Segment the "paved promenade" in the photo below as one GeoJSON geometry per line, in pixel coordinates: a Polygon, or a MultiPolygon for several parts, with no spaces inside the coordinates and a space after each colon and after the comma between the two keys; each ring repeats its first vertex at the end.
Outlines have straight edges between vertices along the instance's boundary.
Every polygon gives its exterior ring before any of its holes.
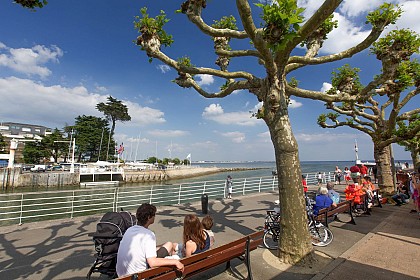
{"type": "MultiPolygon", "coordinates": [[[[420,279],[420,221],[416,214],[410,214],[411,204],[400,207],[386,205],[382,208],[374,208],[371,216],[356,217],[356,225],[334,222],[330,224],[334,235],[334,241],[327,247],[316,247],[317,263],[311,268],[304,268],[297,266],[282,266],[277,260],[272,251],[260,248],[252,252],[251,257],[253,276],[255,280],[280,279],[293,280],[308,279],[341,279],[420,279]]],[[[0,279],[84,279],[94,259],[93,243],[88,234],[94,232],[100,216],[70,220],[26,224],[0,228],[0,279]]],[[[210,213],[215,219],[214,231],[216,235],[216,245],[223,244],[262,228],[266,209],[272,209],[276,194],[265,193],[219,201],[210,201],[210,213]]],[[[194,213],[202,217],[200,203],[175,207],[159,207],[155,223],[150,228],[157,234],[158,242],[171,241],[180,241],[182,234],[182,222],[185,214],[194,213]]],[[[243,279],[247,276],[245,266],[235,259],[233,263],[233,274],[222,272],[223,265],[208,272],[194,277],[193,279],[243,279]]],[[[93,274],[91,279],[107,279],[99,274],[93,274]]]]}

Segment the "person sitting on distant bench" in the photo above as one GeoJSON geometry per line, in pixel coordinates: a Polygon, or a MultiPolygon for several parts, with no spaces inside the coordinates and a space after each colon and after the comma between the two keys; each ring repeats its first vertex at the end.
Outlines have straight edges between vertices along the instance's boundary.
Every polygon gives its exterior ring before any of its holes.
{"type": "Polygon", "coordinates": [[[347,185],[344,191],[346,195],[346,200],[351,200],[356,204],[362,204],[361,197],[364,193],[363,189],[362,191],[362,186],[359,184],[361,179],[361,175],[359,167],[353,165],[350,169],[351,173],[351,177],[353,181],[353,184],[351,184],[347,185]]]}
{"type": "Polygon", "coordinates": [[[328,190],[328,195],[336,205],[337,204],[340,202],[340,194],[335,191],[334,188],[334,182],[328,182],[326,186],[328,190]]]}
{"type": "Polygon", "coordinates": [[[392,196],[392,199],[396,202],[396,206],[400,206],[404,204],[407,199],[409,199],[408,190],[407,186],[401,183],[399,183],[397,187],[397,193],[392,196]]]}
{"type": "Polygon", "coordinates": [[[321,186],[318,191],[318,194],[315,199],[316,203],[314,206],[313,211],[314,215],[317,216],[320,209],[327,208],[328,208],[331,206],[336,207],[337,205],[333,201],[328,195],[328,190],[325,186],[321,186]]]}

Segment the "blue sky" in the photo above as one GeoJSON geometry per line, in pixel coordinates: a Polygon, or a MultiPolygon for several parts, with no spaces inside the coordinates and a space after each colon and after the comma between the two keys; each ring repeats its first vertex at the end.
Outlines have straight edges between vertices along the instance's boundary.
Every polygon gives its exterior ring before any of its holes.
{"type": "MultiPolygon", "coordinates": [[[[156,16],[162,8],[171,20],[164,30],[173,35],[175,42],[172,47],[162,49],[174,58],[188,55],[196,66],[214,67],[215,56],[211,39],[198,31],[183,14],[174,14],[183,1],[153,0],[144,1],[124,0],[115,1],[87,0],[62,1],[50,0],[47,6],[34,12],[27,10],[9,0],[3,2],[0,14],[0,90],[1,101],[0,121],[22,122],[60,128],[74,123],[74,118],[81,114],[103,116],[95,108],[97,103],[106,101],[107,96],[112,95],[128,106],[132,121],[125,123],[117,123],[115,139],[120,143],[124,142],[126,157],[142,159],[149,156],[185,158],[190,153],[193,160],[274,160],[274,152],[267,128],[263,121],[250,117],[250,113],[259,105],[255,96],[246,91],[240,91],[224,99],[205,99],[191,89],[184,89],[171,82],[177,75],[176,71],[169,69],[156,60],[149,64],[146,54],[133,44],[138,34],[133,26],[134,17],[140,14],[139,9],[147,5],[150,16],[156,16]]],[[[373,160],[373,146],[368,136],[348,128],[329,130],[320,128],[316,123],[317,116],[324,111],[324,106],[318,101],[293,98],[289,113],[294,133],[299,145],[300,160],[354,160],[354,139],[359,143],[359,158],[373,160]]],[[[384,1],[347,0],[336,12],[335,16],[339,21],[339,28],[330,35],[321,54],[333,53],[347,48],[362,40],[370,29],[363,24],[366,11],[384,1]]],[[[380,64],[366,51],[342,62],[300,70],[295,74],[302,88],[317,90],[328,88],[332,70],[346,63],[362,68],[361,81],[366,84],[372,76],[379,73],[380,64]]],[[[237,14],[234,0],[211,0],[203,12],[203,18],[208,24],[224,15],[237,14]]],[[[420,10],[420,1],[391,1],[403,5],[404,15],[397,23],[398,28],[409,27],[420,34],[420,23],[415,12],[420,10]]],[[[263,78],[264,70],[252,59],[232,60],[229,70],[243,69],[263,78]]],[[[196,78],[207,91],[216,91],[223,82],[210,76],[198,76],[196,78]]],[[[308,15],[323,1],[307,0],[297,2],[305,7],[308,15]]],[[[411,159],[401,146],[394,145],[395,158],[402,160],[411,159]]],[[[232,47],[243,47],[243,42],[232,42],[232,47]]],[[[259,10],[256,6],[254,14],[258,16],[259,10]]],[[[415,102],[408,109],[420,104],[415,102]]]]}

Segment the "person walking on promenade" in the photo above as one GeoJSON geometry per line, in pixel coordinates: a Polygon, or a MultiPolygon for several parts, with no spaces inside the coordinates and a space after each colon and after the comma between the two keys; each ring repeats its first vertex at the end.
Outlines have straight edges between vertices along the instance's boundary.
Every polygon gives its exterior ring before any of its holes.
{"type": "Polygon", "coordinates": [[[323,176],[321,172],[318,172],[317,176],[318,186],[320,186],[321,185],[323,180],[323,176]]]}
{"type": "Polygon", "coordinates": [[[118,276],[120,277],[140,272],[150,267],[169,266],[176,266],[176,270],[183,272],[184,270],[184,266],[179,260],[173,259],[165,259],[172,251],[173,246],[172,242],[167,242],[160,246],[156,246],[156,238],[154,233],[148,227],[155,222],[156,206],[144,202],[136,211],[137,224],[129,228],[124,234],[119,247],[117,257],[116,271],[118,276]]]}
{"type": "Polygon", "coordinates": [[[342,171],[337,165],[335,168],[334,175],[335,179],[335,183],[341,184],[341,181],[342,171]]]}
{"type": "Polygon", "coordinates": [[[233,198],[231,197],[233,190],[233,185],[232,178],[229,174],[227,177],[226,184],[226,189],[228,194],[227,198],[229,199],[233,198]]]}
{"type": "Polygon", "coordinates": [[[351,173],[348,167],[345,167],[344,170],[344,177],[346,185],[348,185],[350,180],[351,180],[351,176],[350,175],[351,173]]]}

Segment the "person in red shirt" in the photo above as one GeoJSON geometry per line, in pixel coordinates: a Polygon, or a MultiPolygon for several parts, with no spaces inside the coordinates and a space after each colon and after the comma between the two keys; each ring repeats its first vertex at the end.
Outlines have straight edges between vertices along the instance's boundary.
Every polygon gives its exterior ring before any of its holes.
{"type": "Polygon", "coordinates": [[[360,168],[360,171],[362,178],[366,176],[368,173],[368,169],[363,163],[360,168]]]}
{"type": "Polygon", "coordinates": [[[302,184],[304,191],[305,195],[308,190],[306,178],[306,176],[302,175],[302,184]]]}

